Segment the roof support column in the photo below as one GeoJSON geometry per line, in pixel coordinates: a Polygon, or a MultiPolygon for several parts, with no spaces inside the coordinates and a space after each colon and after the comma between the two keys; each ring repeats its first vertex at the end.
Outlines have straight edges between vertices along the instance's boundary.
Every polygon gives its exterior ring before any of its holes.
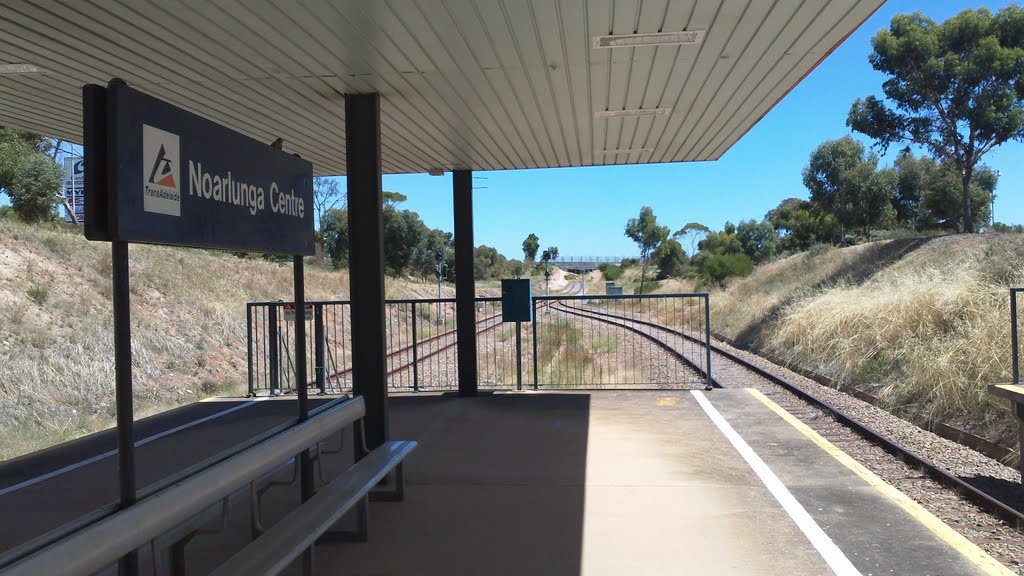
{"type": "MultiPolygon", "coordinates": [[[[351,294],[352,372],[354,394],[363,396],[366,407],[364,425],[366,444],[371,451],[388,439],[387,377],[385,336],[385,299],[384,278],[382,196],[382,178],[379,94],[345,95],[346,153],[347,167],[350,290],[351,294]]],[[[357,427],[356,446],[361,444],[357,427]]]]}
{"type": "Polygon", "coordinates": [[[477,383],[477,354],[475,304],[474,252],[472,197],[472,170],[455,170],[453,174],[455,261],[456,283],[456,314],[457,332],[458,382],[459,396],[475,396],[478,390],[477,383]]]}

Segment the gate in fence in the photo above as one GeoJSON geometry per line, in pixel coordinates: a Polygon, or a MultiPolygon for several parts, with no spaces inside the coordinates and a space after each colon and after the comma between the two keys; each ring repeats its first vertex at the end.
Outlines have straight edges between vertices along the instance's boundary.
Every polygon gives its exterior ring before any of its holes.
{"type": "MultiPolygon", "coordinates": [[[[502,322],[500,297],[476,298],[476,324],[478,359],[478,384],[481,389],[637,388],[682,388],[710,385],[709,300],[707,293],[622,296],[561,296],[533,297],[533,321],[522,325],[522,347],[516,350],[516,324],[502,322]]],[[[388,389],[397,391],[457,390],[457,330],[454,298],[435,299],[388,300],[385,309],[388,389]]],[[[282,395],[296,389],[294,344],[295,316],[292,302],[252,302],[247,305],[248,344],[248,395],[282,395]]],[[[303,385],[322,394],[351,392],[351,330],[349,301],[316,301],[306,303],[307,373],[312,377],[303,385]]]]}

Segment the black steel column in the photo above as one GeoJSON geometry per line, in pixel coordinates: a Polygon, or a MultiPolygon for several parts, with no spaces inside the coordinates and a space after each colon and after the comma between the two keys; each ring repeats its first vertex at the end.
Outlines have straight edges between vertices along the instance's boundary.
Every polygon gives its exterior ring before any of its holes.
{"type": "MultiPolygon", "coordinates": [[[[354,393],[363,397],[366,405],[365,430],[367,447],[372,450],[386,441],[388,434],[387,379],[385,337],[385,304],[383,250],[382,181],[379,94],[362,94],[345,96],[346,152],[347,168],[352,345],[352,372],[354,393]]],[[[360,440],[357,429],[356,447],[360,440]]]]}
{"type": "MultiPolygon", "coordinates": [[[[295,329],[294,333],[295,343],[295,389],[297,393],[298,421],[302,422],[309,419],[306,336],[306,326],[304,284],[304,261],[302,255],[294,255],[293,260],[293,278],[295,313],[295,329]]],[[[314,496],[314,472],[310,452],[307,448],[300,455],[300,495],[303,503],[314,496]]],[[[305,576],[311,576],[313,572],[314,548],[309,546],[301,555],[301,573],[305,576]]]]}
{"type": "MultiPolygon", "coordinates": [[[[120,506],[125,508],[135,503],[137,498],[134,456],[135,442],[133,410],[133,391],[130,314],[129,255],[127,242],[113,241],[112,246],[112,266],[114,334],[115,392],[117,435],[117,446],[120,506]]],[[[119,560],[119,576],[135,576],[139,570],[137,553],[133,551],[119,560]]]]}
{"type": "Polygon", "coordinates": [[[458,388],[460,396],[475,396],[478,390],[475,304],[474,251],[472,198],[472,170],[455,170],[453,174],[455,261],[456,283],[456,308],[458,371],[458,388]]]}

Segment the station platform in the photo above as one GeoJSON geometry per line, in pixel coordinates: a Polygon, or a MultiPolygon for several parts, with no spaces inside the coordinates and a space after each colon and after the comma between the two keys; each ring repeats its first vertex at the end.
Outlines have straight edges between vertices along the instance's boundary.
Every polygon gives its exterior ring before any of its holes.
{"type": "MultiPolygon", "coordinates": [[[[734,574],[739,575],[900,574],[975,575],[1012,573],[755,391],[732,389],[709,391],[586,391],[495,393],[467,399],[450,394],[403,395],[390,398],[392,438],[418,440],[419,448],[406,460],[406,501],[371,503],[369,543],[331,543],[316,547],[318,575],[605,575],[734,574]]],[[[117,498],[114,438],[106,432],[0,465],[0,553],[117,498]]],[[[287,399],[225,400],[199,403],[139,422],[140,487],[294,418],[295,402],[287,399]]],[[[229,531],[190,544],[189,574],[203,574],[250,541],[246,512],[232,513],[229,531]]],[[[294,491],[279,496],[269,515],[278,518],[299,503],[294,491]]]]}
{"type": "Polygon", "coordinates": [[[322,546],[316,550],[321,575],[462,575],[617,575],[720,574],[793,575],[850,574],[949,575],[1010,574],[1009,570],[909,501],[900,503],[900,493],[850,469],[841,451],[806,436],[771,400],[747,390],[707,391],[610,391],[570,393],[499,394],[471,399],[420,397],[392,398],[392,435],[398,439],[415,438],[421,446],[408,460],[406,501],[373,504],[369,543],[322,546]],[[761,464],[747,462],[713,418],[723,421],[761,464]]]}

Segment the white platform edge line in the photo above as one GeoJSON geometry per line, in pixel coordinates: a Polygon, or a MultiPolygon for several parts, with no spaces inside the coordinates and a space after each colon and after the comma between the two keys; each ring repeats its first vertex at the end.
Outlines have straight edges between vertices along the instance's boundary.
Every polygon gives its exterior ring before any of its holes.
{"type": "Polygon", "coordinates": [[[855,566],[821,528],[768,466],[722,416],[701,391],[693,390],[691,392],[704,411],[751,468],[797,525],[810,542],[836,575],[841,576],[863,576],[855,566]]]}
{"type": "MultiPolygon", "coordinates": [[[[92,457],[27,480],[0,490],[0,497],[66,473],[89,465],[117,454],[117,449],[96,455],[92,457]]],[[[178,432],[205,422],[210,421],[250,406],[251,406],[267,397],[258,397],[238,406],[219,412],[210,415],[195,421],[190,421],[178,426],[147,437],[135,443],[136,449],[149,443],[178,432]]]]}

